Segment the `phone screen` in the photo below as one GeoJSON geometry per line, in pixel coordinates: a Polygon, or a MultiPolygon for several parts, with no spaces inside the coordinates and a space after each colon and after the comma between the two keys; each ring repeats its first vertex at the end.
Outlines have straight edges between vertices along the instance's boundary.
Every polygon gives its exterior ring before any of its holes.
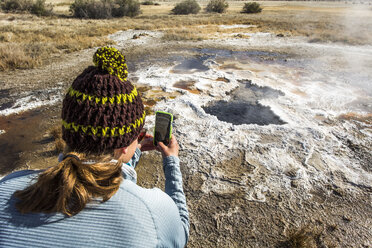
{"type": "Polygon", "coordinates": [[[167,113],[157,112],[156,113],[155,124],[154,141],[154,145],[156,145],[160,141],[167,145],[169,144],[170,135],[171,129],[172,115],[167,113]]]}

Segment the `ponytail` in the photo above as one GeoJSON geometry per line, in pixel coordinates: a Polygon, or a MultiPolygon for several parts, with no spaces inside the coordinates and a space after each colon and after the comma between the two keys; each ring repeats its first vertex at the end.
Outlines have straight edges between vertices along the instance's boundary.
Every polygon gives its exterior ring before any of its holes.
{"type": "Polygon", "coordinates": [[[102,162],[91,164],[83,164],[78,155],[72,153],[65,156],[63,160],[56,166],[49,168],[40,174],[36,182],[22,190],[15,191],[14,196],[20,200],[16,204],[16,208],[22,213],[36,212],[51,213],[60,212],[69,216],[75,215],[81,211],[92,198],[101,198],[103,202],[108,200],[115,194],[119,187],[122,180],[121,173],[121,163],[116,163],[102,162]]]}

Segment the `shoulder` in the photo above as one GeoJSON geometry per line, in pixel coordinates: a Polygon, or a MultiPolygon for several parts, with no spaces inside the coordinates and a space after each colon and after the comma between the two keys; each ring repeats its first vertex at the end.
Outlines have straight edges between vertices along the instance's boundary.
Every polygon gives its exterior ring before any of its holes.
{"type": "Polygon", "coordinates": [[[0,180],[0,211],[3,211],[6,206],[7,206],[8,202],[8,201],[12,199],[12,196],[15,191],[24,189],[25,188],[32,183],[33,179],[37,177],[40,171],[26,170],[22,171],[18,171],[10,174],[6,176],[0,180]]]}
{"type": "Polygon", "coordinates": [[[184,231],[182,228],[182,224],[179,212],[177,207],[171,197],[164,192],[158,188],[154,188],[150,189],[143,188],[133,183],[128,181],[129,182],[123,182],[123,189],[129,193],[135,195],[146,207],[150,214],[156,230],[157,236],[161,246],[166,247],[181,247],[185,244],[184,235],[184,231]]]}
{"type": "Polygon", "coordinates": [[[24,189],[26,187],[32,183],[33,179],[36,179],[40,171],[26,170],[22,171],[18,171],[10,174],[6,176],[0,180],[0,201],[4,203],[5,202],[9,199],[11,198],[11,196],[15,191],[24,189]]]}
{"type": "Polygon", "coordinates": [[[120,187],[120,191],[124,191],[132,195],[133,195],[145,204],[151,205],[151,209],[157,208],[160,206],[169,206],[167,205],[173,206],[174,203],[172,199],[163,191],[158,188],[152,188],[150,189],[141,187],[129,180],[124,180],[120,187]]]}
{"type": "Polygon", "coordinates": [[[157,211],[157,209],[160,205],[164,207],[173,202],[171,198],[168,195],[158,188],[153,188],[149,189],[141,187],[129,180],[123,180],[125,181],[121,184],[118,194],[120,198],[120,195],[126,195],[125,198],[129,195],[148,207],[149,211],[154,212],[152,211],[157,211]]]}
{"type": "Polygon", "coordinates": [[[0,179],[0,187],[3,185],[18,182],[28,182],[32,179],[36,177],[42,171],[40,170],[24,170],[20,171],[17,171],[7,175],[5,177],[1,178],[0,179]]]}

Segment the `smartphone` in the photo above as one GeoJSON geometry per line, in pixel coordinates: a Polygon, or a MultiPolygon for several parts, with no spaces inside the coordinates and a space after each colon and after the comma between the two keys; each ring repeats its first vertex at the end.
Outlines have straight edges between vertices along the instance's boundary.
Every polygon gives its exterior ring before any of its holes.
{"type": "Polygon", "coordinates": [[[155,117],[154,140],[153,138],[154,144],[156,147],[158,143],[159,142],[163,142],[166,146],[169,144],[171,137],[172,133],[172,129],[173,115],[169,113],[161,111],[157,111],[155,117]]]}

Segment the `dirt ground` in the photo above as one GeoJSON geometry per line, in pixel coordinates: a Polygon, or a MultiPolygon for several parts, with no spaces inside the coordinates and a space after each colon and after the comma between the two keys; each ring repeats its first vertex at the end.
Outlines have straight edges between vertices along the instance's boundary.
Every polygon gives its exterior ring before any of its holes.
{"type": "MultiPolygon", "coordinates": [[[[352,191],[342,189],[331,182],[324,188],[314,189],[309,197],[305,198],[295,179],[291,183],[291,191],[266,196],[266,202],[249,201],[241,187],[254,186],[252,181],[247,180],[241,186],[242,174],[264,177],[270,172],[257,161],[248,162],[244,159],[246,151],[239,150],[229,151],[229,155],[222,162],[211,158],[199,157],[200,164],[209,164],[212,169],[208,171],[201,169],[193,171],[188,170],[187,161],[181,159],[187,155],[181,150],[180,154],[185,193],[190,214],[190,237],[187,247],[372,247],[371,188],[356,188],[352,191]],[[203,188],[214,171],[219,171],[223,176],[222,180],[228,184],[234,185],[235,191],[228,193],[214,192],[204,193],[203,188]]],[[[0,129],[7,132],[0,135],[0,147],[8,154],[0,164],[0,174],[4,175],[14,170],[27,169],[42,169],[57,163],[58,152],[51,131],[59,126],[60,116],[60,104],[9,116],[0,116],[0,129]]],[[[268,14],[249,18],[260,26],[260,31],[269,31],[290,36],[295,35],[309,36],[309,39],[326,39],[330,41],[369,44],[371,32],[361,32],[351,38],[350,34],[340,35],[340,16],[350,5],[337,5],[329,8],[330,3],[320,3],[315,7],[311,7],[309,3],[263,2],[268,14]],[[323,21],[319,22],[310,22],[314,16],[323,21]],[[334,30],[328,34],[323,30],[334,30]],[[282,15],[284,8],[286,15],[282,15]]],[[[0,72],[0,93],[15,94],[26,90],[35,91],[51,87],[60,82],[65,90],[74,78],[86,67],[91,64],[91,57],[95,49],[91,48],[69,53],[63,53],[49,61],[43,66],[32,69],[0,72]]],[[[164,177],[162,171],[160,154],[152,152],[144,154],[137,168],[139,184],[144,187],[164,187],[164,177]]],[[[165,41],[152,47],[125,50],[128,61],[140,60],[143,54],[151,54],[156,57],[167,51],[193,46],[192,42],[174,41],[165,41]]],[[[370,168],[370,153],[367,149],[360,151],[366,161],[366,168],[370,168]]],[[[234,14],[240,10],[240,2],[232,2],[230,11],[234,14]]],[[[162,15],[172,8],[169,4],[162,9],[156,11],[156,15],[162,15]]],[[[366,22],[362,26],[364,31],[371,28],[370,23],[366,22]]],[[[150,9],[144,7],[144,17],[150,15],[150,9]]],[[[60,4],[57,10],[64,12],[66,6],[60,4]]],[[[267,142],[277,142],[274,137],[270,137],[267,142]]],[[[353,8],[354,14],[359,12],[359,8],[353,8]]]]}
{"type": "MultiPolygon", "coordinates": [[[[270,196],[264,203],[247,201],[244,192],[239,190],[239,186],[234,193],[223,194],[212,192],[208,194],[203,193],[202,186],[205,181],[207,172],[198,172],[192,175],[185,169],[187,161],[181,161],[181,167],[183,171],[185,191],[188,202],[191,222],[190,237],[188,247],[370,247],[370,230],[368,230],[371,225],[370,212],[370,191],[365,192],[361,190],[355,194],[346,193],[331,184],[326,191],[320,189],[313,191],[311,199],[302,199],[300,192],[296,192],[296,183],[292,184],[295,194],[288,192],[270,196]]],[[[154,186],[164,188],[164,179],[161,173],[160,156],[151,152],[145,155],[138,166],[139,184],[145,187],[154,186]]],[[[222,163],[214,164],[213,168],[222,170],[225,174],[224,180],[234,184],[239,184],[239,176],[246,172],[252,172],[253,165],[245,163],[243,157],[244,151],[235,151],[237,156],[222,163]]],[[[267,172],[261,167],[258,172],[264,176],[267,172]]],[[[201,160],[202,163],[211,162],[201,160]]]]}

